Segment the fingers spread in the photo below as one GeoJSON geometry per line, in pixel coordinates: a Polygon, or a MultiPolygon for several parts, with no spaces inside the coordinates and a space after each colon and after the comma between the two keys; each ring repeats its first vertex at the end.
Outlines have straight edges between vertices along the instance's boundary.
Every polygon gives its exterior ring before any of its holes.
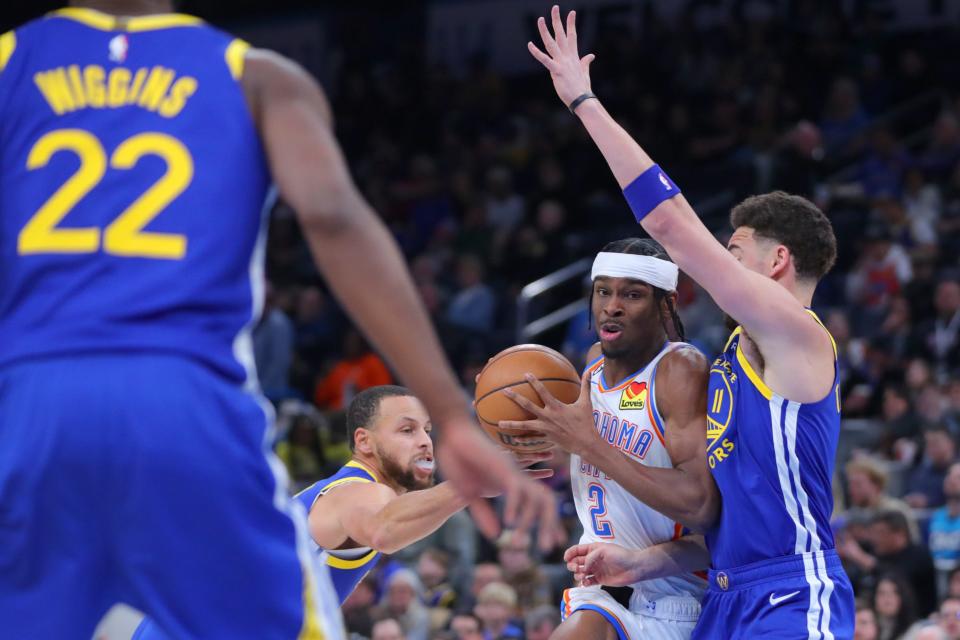
{"type": "Polygon", "coordinates": [[[522,408],[535,416],[539,417],[543,417],[543,409],[539,406],[524,396],[518,394],[508,387],[501,392],[522,408]]]}
{"type": "Polygon", "coordinates": [[[558,402],[555,397],[543,384],[537,377],[532,374],[528,373],[524,375],[527,382],[537,393],[541,399],[545,407],[551,404],[558,402]]]}
{"type": "Polygon", "coordinates": [[[542,17],[538,19],[537,25],[544,47],[551,57],[556,57],[559,52],[558,45],[549,31],[545,19],[542,17]]]}
{"type": "Polygon", "coordinates": [[[566,33],[568,46],[572,51],[577,52],[576,11],[570,11],[567,16],[566,25],[566,33]]]}
{"type": "Polygon", "coordinates": [[[567,41],[558,5],[554,5],[551,10],[551,20],[555,38],[558,46],[563,51],[566,47],[567,41]]]}
{"type": "Polygon", "coordinates": [[[528,42],[527,47],[530,52],[533,56],[536,59],[549,70],[553,71],[554,62],[551,57],[542,51],[532,42],[528,42]]]}

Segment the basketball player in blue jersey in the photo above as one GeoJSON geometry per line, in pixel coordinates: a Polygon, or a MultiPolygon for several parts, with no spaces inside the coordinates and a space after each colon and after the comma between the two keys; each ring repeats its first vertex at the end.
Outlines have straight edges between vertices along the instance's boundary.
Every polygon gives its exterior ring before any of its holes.
{"type": "MultiPolygon", "coordinates": [[[[546,52],[528,42],[529,52],[549,70],[558,97],[578,116],[608,163],[638,221],[682,269],[708,291],[720,307],[739,324],[725,348],[711,366],[707,403],[707,463],[723,500],[717,518],[706,526],[706,541],[711,557],[710,585],[694,638],[823,638],[828,640],[853,637],[853,592],[836,553],[829,521],[833,509],[831,481],[840,423],[836,352],[830,335],[809,308],[817,283],[835,263],[836,241],[828,219],[806,199],[778,192],[750,197],[731,211],[734,232],[726,250],[715,240],[666,174],[607,112],[590,89],[589,67],[595,56],[579,56],[573,11],[564,25],[557,6],[551,11],[552,32],[542,17],[537,24],[546,52]]],[[[647,489],[679,509],[685,500],[672,486],[649,483],[647,489]]]]}
{"type": "MultiPolygon", "coordinates": [[[[423,406],[405,387],[387,385],[370,388],[356,395],[347,409],[347,425],[353,457],[336,474],[315,483],[294,497],[308,513],[310,535],[319,558],[328,567],[339,602],[343,602],[375,564],[381,553],[393,553],[431,534],[467,503],[447,481],[434,486],[435,461],[431,436],[432,424],[423,406]]],[[[162,640],[167,637],[152,620],[146,619],[134,635],[135,640],[162,640]]],[[[551,470],[534,470],[526,473],[537,479],[551,476],[551,470]]]]}
{"type": "MultiPolygon", "coordinates": [[[[250,333],[261,308],[265,219],[260,212],[271,181],[296,211],[317,265],[353,317],[444,428],[441,443],[447,476],[465,499],[506,488],[510,512],[523,526],[537,516],[556,521],[550,491],[522,475],[474,425],[391,236],[354,187],[331,130],[329,109],[320,88],[302,69],[273,53],[258,51],[188,15],[172,14],[169,0],[90,0],[31,22],[0,36],[0,343],[0,618],[6,638],[89,638],[97,620],[115,601],[125,601],[150,614],[174,637],[337,638],[341,633],[338,608],[317,603],[334,601],[327,577],[313,561],[302,510],[289,499],[280,465],[269,451],[271,418],[257,392],[250,333]]],[[[498,526],[490,511],[481,523],[488,532],[498,526]]]]}

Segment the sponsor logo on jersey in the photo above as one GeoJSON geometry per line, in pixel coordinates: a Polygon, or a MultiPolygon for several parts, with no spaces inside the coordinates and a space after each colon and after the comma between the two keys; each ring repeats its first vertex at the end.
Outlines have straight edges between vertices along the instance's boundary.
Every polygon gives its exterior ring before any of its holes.
{"type": "Polygon", "coordinates": [[[634,382],[625,388],[621,394],[619,405],[619,410],[642,410],[646,408],[648,391],[646,382],[634,382]]]}

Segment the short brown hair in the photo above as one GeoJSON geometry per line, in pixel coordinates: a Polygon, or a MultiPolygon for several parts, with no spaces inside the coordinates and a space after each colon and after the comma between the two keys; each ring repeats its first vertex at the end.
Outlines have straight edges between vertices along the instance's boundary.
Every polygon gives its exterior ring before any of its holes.
{"type": "Polygon", "coordinates": [[[757,237],[775,241],[786,246],[794,257],[798,278],[819,281],[834,265],[837,252],[836,239],[829,219],[810,201],[800,196],[788,194],[782,191],[773,192],[749,197],[732,209],[729,219],[733,228],[748,227],[753,228],[757,237]]]}

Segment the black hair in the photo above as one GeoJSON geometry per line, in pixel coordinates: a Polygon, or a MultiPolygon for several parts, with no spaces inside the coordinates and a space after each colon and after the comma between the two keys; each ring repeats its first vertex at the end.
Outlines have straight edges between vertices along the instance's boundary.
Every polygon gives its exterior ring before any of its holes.
{"type": "Polygon", "coordinates": [[[779,191],[749,197],[731,209],[730,221],[733,228],[748,227],[753,229],[757,238],[765,238],[782,244],[788,248],[794,258],[797,277],[818,282],[833,266],[837,255],[836,238],[830,221],[817,206],[805,198],[779,191]]]}
{"type": "Polygon", "coordinates": [[[904,575],[898,571],[887,571],[878,576],[871,598],[874,604],[877,591],[881,582],[888,581],[894,584],[901,602],[900,608],[894,620],[894,632],[891,637],[900,637],[917,620],[917,600],[915,591],[904,575]]]}
{"type": "Polygon", "coordinates": [[[351,451],[355,451],[355,432],[361,428],[369,428],[376,418],[378,414],[381,402],[386,398],[397,397],[413,396],[410,390],[404,387],[395,385],[382,385],[369,388],[358,393],[350,403],[346,412],[346,425],[349,438],[348,443],[351,451]]]}
{"type": "MultiPolygon", "coordinates": [[[[648,256],[664,260],[669,262],[673,262],[663,247],[652,239],[634,237],[614,241],[607,244],[602,248],[601,252],[648,256]]],[[[685,330],[676,308],[671,299],[667,296],[668,292],[660,288],[651,285],[658,308],[661,301],[665,300],[673,322],[676,334],[681,341],[685,341],[685,330]]],[[[593,290],[591,287],[589,323],[592,323],[592,312],[593,290]]],[[[665,332],[669,335],[670,331],[664,326],[665,332]]]]}
{"type": "Polygon", "coordinates": [[[895,510],[886,510],[878,513],[872,519],[870,524],[883,524],[892,530],[910,536],[909,525],[907,520],[904,514],[895,510]]]}

